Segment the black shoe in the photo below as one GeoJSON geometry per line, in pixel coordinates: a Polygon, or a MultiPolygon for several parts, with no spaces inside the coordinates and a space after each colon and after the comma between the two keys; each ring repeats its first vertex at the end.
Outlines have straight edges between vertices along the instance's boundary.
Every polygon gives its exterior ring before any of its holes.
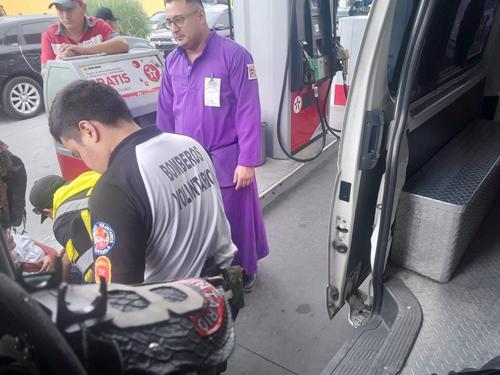
{"type": "Polygon", "coordinates": [[[244,274],[243,277],[243,291],[246,293],[252,292],[255,287],[257,279],[257,274],[249,275],[244,274]]]}

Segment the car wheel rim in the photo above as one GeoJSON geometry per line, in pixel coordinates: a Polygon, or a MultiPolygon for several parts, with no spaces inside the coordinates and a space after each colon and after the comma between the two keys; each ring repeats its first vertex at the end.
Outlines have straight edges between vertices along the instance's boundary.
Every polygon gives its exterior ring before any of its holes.
{"type": "Polygon", "coordinates": [[[27,83],[19,83],[11,89],[10,97],[10,101],[12,106],[17,112],[28,115],[32,114],[38,110],[41,101],[40,94],[37,89],[33,84],[27,83]]]}

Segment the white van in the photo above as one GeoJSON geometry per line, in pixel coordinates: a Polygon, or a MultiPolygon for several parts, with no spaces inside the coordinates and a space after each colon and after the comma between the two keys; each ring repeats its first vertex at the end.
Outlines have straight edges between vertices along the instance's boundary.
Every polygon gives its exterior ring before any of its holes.
{"type": "Polygon", "coordinates": [[[325,370],[323,374],[446,374],[468,367],[480,367],[500,353],[500,243],[490,234],[500,231],[500,113],[497,109],[500,90],[500,16],[498,0],[377,0],[373,4],[347,103],[330,222],[327,307],[332,318],[346,302],[350,307],[350,320],[358,329],[352,340],[347,342],[325,370]]]}

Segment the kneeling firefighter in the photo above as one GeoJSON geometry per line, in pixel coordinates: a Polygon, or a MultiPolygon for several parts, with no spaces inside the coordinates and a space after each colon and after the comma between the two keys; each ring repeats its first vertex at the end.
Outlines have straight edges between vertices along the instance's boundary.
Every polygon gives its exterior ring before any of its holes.
{"type": "Polygon", "coordinates": [[[46,176],[35,182],[30,194],[30,202],[34,207],[33,211],[41,216],[42,223],[48,216],[54,220],[53,231],[56,239],[66,250],[63,259],[64,279],[74,283],[80,283],[82,279],[86,282],[92,281],[93,254],[92,249],[91,218],[88,204],[90,195],[101,175],[93,171],[84,173],[72,181],[68,182],[59,176],[53,175],[46,176]],[[69,265],[73,265],[72,271],[68,274],[69,265]]]}

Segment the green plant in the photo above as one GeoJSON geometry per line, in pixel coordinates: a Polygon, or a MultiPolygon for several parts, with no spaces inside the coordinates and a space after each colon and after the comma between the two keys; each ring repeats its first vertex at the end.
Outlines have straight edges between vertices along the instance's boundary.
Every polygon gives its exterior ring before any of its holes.
{"type": "Polygon", "coordinates": [[[122,35],[133,36],[145,38],[151,33],[151,27],[148,16],[145,12],[140,1],[138,0],[87,0],[88,15],[94,16],[97,8],[102,7],[106,7],[111,9],[116,17],[120,18],[119,23],[120,31],[122,35]]]}

